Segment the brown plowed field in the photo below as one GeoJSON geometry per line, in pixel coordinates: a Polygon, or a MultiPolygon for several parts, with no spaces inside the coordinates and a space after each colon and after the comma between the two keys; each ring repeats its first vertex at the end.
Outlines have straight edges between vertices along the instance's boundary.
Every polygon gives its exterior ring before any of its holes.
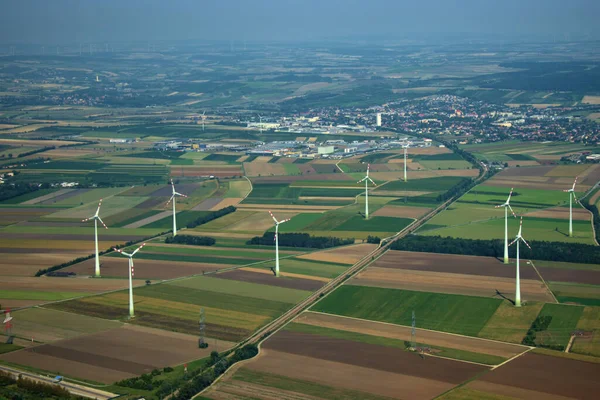
{"type": "Polygon", "coordinates": [[[43,201],[51,199],[69,192],[75,190],[73,189],[60,189],[60,190],[41,196],[25,201],[19,204],[28,205],[37,204],[43,201]]]}
{"type": "MultiPolygon", "coordinates": [[[[374,267],[389,268],[449,273],[512,278],[515,276],[515,267],[512,265],[505,265],[500,261],[494,258],[488,257],[455,255],[399,251],[391,250],[373,264],[374,267]]],[[[521,279],[527,279],[538,280],[537,275],[532,267],[523,262],[521,266],[521,279]]]]}
{"type": "Polygon", "coordinates": [[[286,174],[284,166],[281,164],[274,163],[256,162],[247,162],[243,164],[245,175],[250,177],[257,176],[278,176],[286,174]]]}
{"type": "MultiPolygon", "coordinates": [[[[231,265],[221,264],[195,263],[187,262],[165,261],[141,259],[134,261],[135,267],[135,279],[170,279],[178,277],[188,276],[205,272],[229,267],[231,265]]],[[[101,257],[101,275],[108,277],[128,277],[127,261],[126,257],[101,257]]],[[[79,275],[93,275],[94,271],[94,259],[90,259],[85,261],[64,269],[64,271],[72,271],[79,275]]]]}
{"type": "Polygon", "coordinates": [[[319,261],[339,263],[352,265],[377,248],[377,245],[373,244],[358,244],[335,249],[316,252],[300,256],[297,258],[319,261]]]}
{"type": "MultiPolygon", "coordinates": [[[[82,336],[7,354],[2,356],[3,360],[42,369],[59,372],[68,376],[109,383],[125,378],[149,372],[153,369],[174,365],[205,357],[213,350],[210,345],[207,349],[198,349],[196,336],[131,325],[122,327],[98,333],[82,336]]],[[[220,342],[218,347],[222,350],[232,346],[231,342],[220,342]]]]}
{"type": "MultiPolygon", "coordinates": [[[[315,174],[311,173],[309,174],[289,176],[259,177],[252,178],[252,183],[289,183],[297,181],[316,180],[326,180],[349,181],[355,182],[355,180],[352,176],[345,174],[341,173],[323,174],[315,174]]],[[[299,164],[299,167],[307,165],[305,164],[299,164]]],[[[313,169],[312,167],[309,168],[313,169]]]]}
{"type": "MultiPolygon", "coordinates": [[[[370,267],[346,283],[353,285],[368,286],[419,291],[490,297],[496,297],[498,291],[510,299],[514,296],[515,285],[514,278],[504,278],[451,273],[370,267]]],[[[522,296],[525,300],[534,301],[553,302],[554,298],[543,283],[539,280],[521,279],[521,290],[522,296]]]]}
{"type": "Polygon", "coordinates": [[[218,204],[214,205],[210,210],[211,211],[216,211],[229,206],[236,206],[244,199],[242,198],[226,198],[221,200],[218,204]]]}
{"type": "Polygon", "coordinates": [[[149,217],[141,219],[125,226],[124,228],[139,228],[149,224],[156,221],[160,220],[169,216],[172,215],[172,211],[164,211],[149,217]]]}
{"type": "MultiPolygon", "coordinates": [[[[565,207],[556,207],[552,208],[531,212],[526,214],[529,217],[546,218],[563,219],[569,220],[569,209],[565,207]]],[[[586,209],[580,208],[573,208],[573,220],[581,220],[590,221],[591,217],[590,213],[586,209]]]]}
{"type": "Polygon", "coordinates": [[[501,396],[505,396],[509,398],[539,400],[571,400],[575,398],[562,396],[530,390],[522,389],[514,386],[502,385],[476,380],[466,385],[467,388],[487,393],[496,394],[501,396]]]}
{"type": "MultiPolygon", "coordinates": [[[[334,315],[311,312],[303,312],[294,322],[334,329],[401,340],[407,340],[411,335],[411,327],[402,326],[384,323],[356,319],[334,315]]],[[[440,332],[416,329],[419,342],[432,346],[438,346],[485,354],[493,355],[506,358],[510,358],[528,349],[523,346],[451,334],[440,332]]]]}
{"type": "Polygon", "coordinates": [[[403,374],[456,384],[470,378],[487,369],[479,365],[438,358],[427,358],[424,363],[417,354],[407,352],[403,349],[381,346],[305,333],[286,331],[280,331],[264,343],[263,348],[352,365],[392,373],[403,374]]]}
{"type": "MultiPolygon", "coordinates": [[[[83,240],[93,242],[93,229],[91,235],[69,234],[48,234],[1,232],[0,235],[0,240],[9,239],[32,240],[48,241],[53,240],[83,240]]],[[[100,240],[115,242],[123,242],[140,240],[144,238],[144,236],[136,235],[119,235],[103,234],[100,240]]]]}
{"type": "MultiPolygon", "coordinates": [[[[295,379],[310,381],[324,385],[350,389],[398,399],[412,400],[431,399],[452,388],[454,385],[446,382],[409,375],[393,373],[322,359],[276,351],[262,347],[260,358],[251,361],[245,367],[254,370],[286,376],[295,379]]],[[[435,362],[433,358],[422,360],[413,354],[405,353],[415,357],[414,364],[429,364],[430,360],[435,362]]]]}
{"type": "Polygon", "coordinates": [[[418,218],[432,210],[429,208],[423,207],[401,206],[392,206],[388,205],[379,209],[372,214],[375,216],[396,217],[413,218],[418,218]]]}
{"type": "Polygon", "coordinates": [[[36,249],[30,249],[29,254],[16,253],[0,253],[0,276],[33,276],[39,269],[43,269],[55,265],[61,264],[79,257],[89,255],[90,251],[78,251],[58,253],[48,253],[34,252],[36,249]]]}
{"type": "Polygon", "coordinates": [[[574,360],[532,353],[528,353],[484,375],[481,379],[482,381],[545,393],[580,399],[597,399],[600,392],[600,364],[574,360]]]}
{"type": "Polygon", "coordinates": [[[282,276],[278,278],[271,273],[267,274],[246,271],[238,269],[239,270],[230,271],[213,275],[213,277],[218,278],[247,282],[270,285],[292,289],[296,289],[314,291],[322,287],[325,283],[319,281],[307,279],[291,278],[282,276]]]}
{"type": "Polygon", "coordinates": [[[600,285],[600,271],[586,270],[576,270],[541,267],[537,267],[538,270],[545,280],[559,282],[567,282],[587,284],[600,285]]]}

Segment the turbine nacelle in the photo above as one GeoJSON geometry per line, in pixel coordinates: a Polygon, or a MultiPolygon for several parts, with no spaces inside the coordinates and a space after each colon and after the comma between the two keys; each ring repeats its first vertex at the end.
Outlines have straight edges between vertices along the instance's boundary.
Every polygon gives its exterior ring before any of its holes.
{"type": "Polygon", "coordinates": [[[511,190],[507,199],[505,203],[494,207],[497,208],[507,208],[511,211],[512,215],[516,218],[517,217],[512,208],[510,205],[510,200],[513,193],[514,188],[511,188],[511,190]]]}
{"type": "Polygon", "coordinates": [[[86,222],[92,220],[97,220],[101,222],[105,229],[108,229],[106,225],[102,220],[99,215],[100,208],[102,203],[102,199],[100,199],[96,213],[92,216],[88,218],[82,220],[82,222],[86,222]]]}
{"type": "Polygon", "coordinates": [[[183,197],[187,198],[189,196],[180,193],[175,190],[174,184],[172,179],[171,178],[172,194],[172,195],[166,204],[167,205],[177,196],[183,197]]]}
{"type": "Polygon", "coordinates": [[[370,164],[368,164],[367,167],[366,176],[357,182],[357,183],[361,183],[367,180],[371,182],[373,185],[377,186],[375,182],[369,177],[370,164]]]}
{"type": "Polygon", "coordinates": [[[522,236],[522,228],[523,218],[521,217],[520,221],[520,225],[519,230],[515,238],[509,245],[510,246],[511,246],[520,240],[521,241],[530,249],[532,248],[522,236]]]}

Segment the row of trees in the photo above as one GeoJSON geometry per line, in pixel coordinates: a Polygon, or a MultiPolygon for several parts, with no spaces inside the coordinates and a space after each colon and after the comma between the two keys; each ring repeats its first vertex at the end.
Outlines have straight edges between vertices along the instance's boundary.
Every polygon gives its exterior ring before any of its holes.
{"type": "MultiPolygon", "coordinates": [[[[392,243],[391,248],[395,250],[453,254],[484,256],[499,258],[503,256],[504,243],[502,239],[468,239],[434,236],[425,236],[411,235],[392,243]]],[[[527,258],[538,260],[594,264],[600,264],[600,247],[584,244],[541,241],[529,241],[532,249],[522,249],[522,255],[527,258]]]]}
{"type": "MultiPolygon", "coordinates": [[[[279,233],[279,245],[287,247],[293,247],[314,248],[321,249],[346,245],[354,243],[355,239],[351,238],[346,239],[334,237],[327,237],[311,236],[307,233],[279,233]]],[[[263,245],[274,246],[275,242],[274,241],[273,232],[267,232],[262,236],[256,236],[247,242],[248,245],[263,245]]]]}
{"type": "Polygon", "coordinates": [[[170,243],[179,244],[183,244],[201,246],[213,246],[216,242],[215,238],[205,236],[185,235],[177,235],[175,236],[170,236],[165,239],[165,243],[172,244],[170,243]]]}
{"type": "MultiPolygon", "coordinates": [[[[83,257],[79,257],[73,260],[60,264],[47,268],[38,270],[35,275],[37,277],[41,276],[49,272],[53,272],[67,267],[81,262],[95,257],[95,254],[93,254],[83,257]]],[[[166,231],[149,237],[143,238],[141,241],[144,242],[154,238],[160,236],[170,233],[172,231],[166,231]]],[[[129,241],[122,245],[116,245],[115,248],[122,248],[127,247],[140,242],[140,241],[136,240],[137,241],[129,241]]],[[[108,253],[113,251],[113,248],[110,248],[104,251],[99,251],[100,256],[108,253]]]]}
{"type": "Polygon", "coordinates": [[[194,228],[200,225],[205,224],[213,220],[236,211],[236,207],[232,206],[229,206],[213,212],[212,212],[200,217],[186,225],[187,228],[194,228]]]}
{"type": "Polygon", "coordinates": [[[16,379],[10,374],[0,370],[0,398],[20,399],[24,400],[37,399],[79,399],[75,396],[72,396],[68,390],[58,385],[35,381],[21,376],[16,379]]]}

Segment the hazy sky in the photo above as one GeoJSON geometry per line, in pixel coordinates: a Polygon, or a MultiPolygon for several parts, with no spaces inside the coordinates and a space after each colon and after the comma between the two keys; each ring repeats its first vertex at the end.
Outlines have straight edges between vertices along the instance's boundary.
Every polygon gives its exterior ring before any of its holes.
{"type": "Polygon", "coordinates": [[[0,43],[58,43],[204,39],[209,40],[316,40],[324,38],[399,37],[408,34],[425,34],[464,33],[476,35],[501,34],[530,36],[531,35],[563,38],[567,32],[571,38],[583,35],[599,39],[600,0],[359,0],[79,0],[0,0],[0,43]]]}

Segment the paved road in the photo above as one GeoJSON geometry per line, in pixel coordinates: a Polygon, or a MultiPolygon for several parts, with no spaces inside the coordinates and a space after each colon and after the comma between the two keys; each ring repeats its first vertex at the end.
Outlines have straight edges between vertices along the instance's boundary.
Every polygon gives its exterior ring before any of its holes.
{"type": "MultiPolygon", "coordinates": [[[[74,395],[93,399],[106,400],[117,397],[119,395],[69,382],[64,381],[57,384],[59,385],[67,390],[74,395]]],[[[56,384],[53,383],[53,379],[45,376],[23,371],[0,365],[0,370],[4,371],[16,377],[20,375],[38,382],[56,384]]]]}

